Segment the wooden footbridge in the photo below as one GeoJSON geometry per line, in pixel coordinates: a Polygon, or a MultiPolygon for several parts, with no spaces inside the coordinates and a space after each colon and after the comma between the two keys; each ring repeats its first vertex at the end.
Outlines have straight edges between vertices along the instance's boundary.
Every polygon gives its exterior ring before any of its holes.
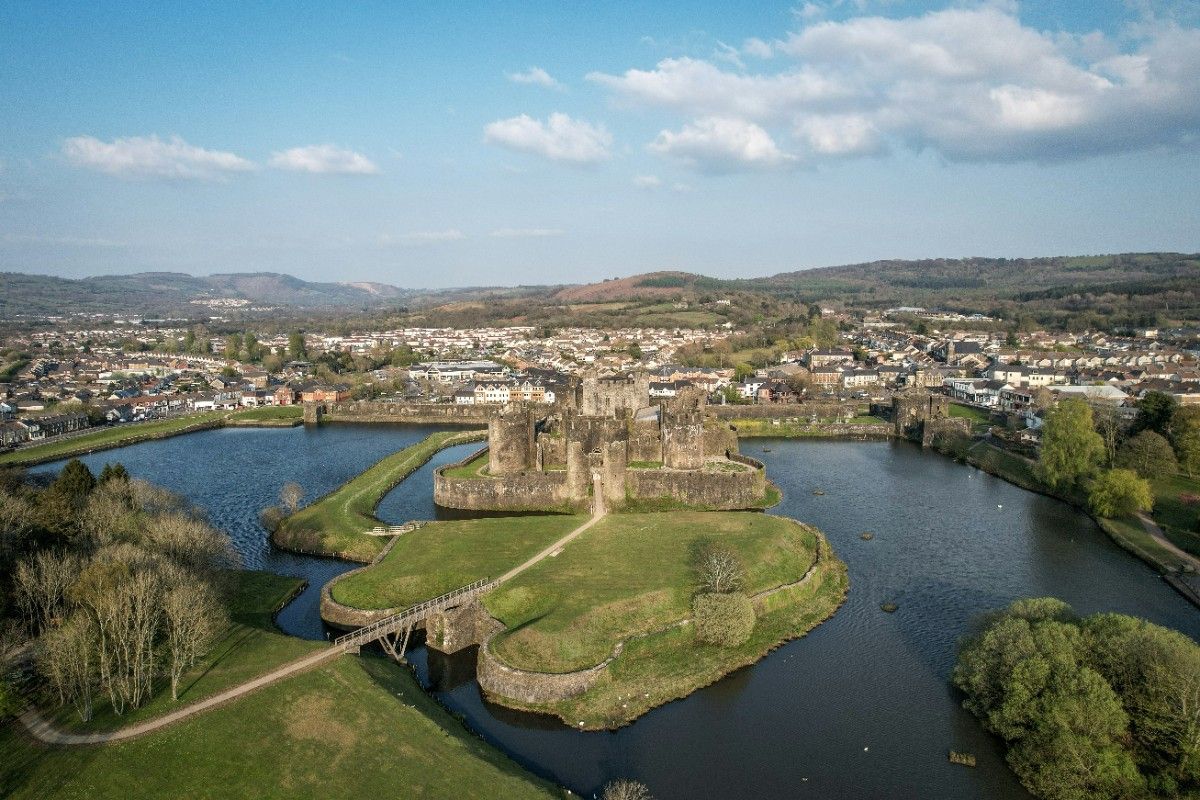
{"type": "Polygon", "coordinates": [[[335,649],[345,652],[356,650],[363,645],[378,641],[386,652],[397,661],[402,659],[412,632],[417,627],[422,625],[433,615],[462,605],[498,585],[499,581],[491,581],[485,578],[466,585],[435,598],[428,600],[341,636],[334,640],[335,649]]]}

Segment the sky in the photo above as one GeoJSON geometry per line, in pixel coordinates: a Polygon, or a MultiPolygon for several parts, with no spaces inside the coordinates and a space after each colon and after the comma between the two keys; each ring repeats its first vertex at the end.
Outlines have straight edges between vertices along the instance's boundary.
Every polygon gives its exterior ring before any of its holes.
{"type": "Polygon", "coordinates": [[[664,268],[739,278],[885,258],[1004,257],[1200,249],[1200,4],[1191,0],[1046,0],[920,3],[901,0],[830,0],[793,3],[209,3],[8,1],[0,5],[0,270],[72,276],[149,271],[210,273],[272,271],[320,281],[379,281],[412,288],[588,282],[664,268]]]}

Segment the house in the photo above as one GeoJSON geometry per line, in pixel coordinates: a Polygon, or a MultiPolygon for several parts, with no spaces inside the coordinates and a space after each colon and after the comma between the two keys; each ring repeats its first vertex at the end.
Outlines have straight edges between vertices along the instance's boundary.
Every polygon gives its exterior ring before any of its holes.
{"type": "Polygon", "coordinates": [[[344,402],[350,399],[351,394],[350,387],[344,384],[335,384],[331,385],[318,385],[307,387],[301,390],[301,399],[303,403],[344,402]]]}
{"type": "Polygon", "coordinates": [[[475,394],[473,388],[463,388],[454,392],[453,399],[455,404],[460,405],[473,405],[475,402],[475,394]]]}
{"type": "Polygon", "coordinates": [[[263,389],[267,388],[269,379],[269,373],[261,369],[247,369],[243,371],[243,380],[256,389],[263,389]]]}
{"type": "Polygon", "coordinates": [[[808,353],[807,358],[807,365],[810,369],[835,364],[839,364],[853,360],[853,354],[850,350],[843,348],[833,348],[829,349],[816,349],[808,353]]]}
{"type": "Polygon", "coordinates": [[[275,388],[274,393],[274,405],[292,405],[296,403],[297,392],[292,386],[284,384],[275,388]]]}
{"type": "Polygon", "coordinates": [[[15,422],[5,422],[0,424],[0,448],[5,448],[14,447],[28,440],[29,436],[27,428],[19,423],[15,422]]]}
{"type": "Polygon", "coordinates": [[[796,402],[797,396],[795,392],[785,383],[781,381],[772,381],[763,385],[759,390],[757,397],[758,403],[770,403],[774,404],[791,403],[796,402]]]}
{"type": "Polygon", "coordinates": [[[839,367],[829,366],[814,367],[810,371],[810,377],[811,383],[815,386],[822,387],[828,389],[837,389],[842,387],[843,372],[839,367]]]}

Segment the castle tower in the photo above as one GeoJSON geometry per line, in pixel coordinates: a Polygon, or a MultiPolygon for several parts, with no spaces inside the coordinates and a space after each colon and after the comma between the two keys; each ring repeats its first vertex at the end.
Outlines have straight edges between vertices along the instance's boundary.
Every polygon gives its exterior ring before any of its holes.
{"type": "Polygon", "coordinates": [[[534,468],[536,460],[535,435],[535,418],[533,410],[521,404],[510,404],[502,408],[499,414],[491,418],[488,423],[489,471],[493,476],[498,476],[522,472],[534,468]]]}
{"type": "Polygon", "coordinates": [[[703,414],[704,396],[701,390],[694,387],[688,387],[662,405],[661,410],[662,417],[661,426],[664,466],[674,469],[694,470],[703,468],[705,455],[703,414]]]}

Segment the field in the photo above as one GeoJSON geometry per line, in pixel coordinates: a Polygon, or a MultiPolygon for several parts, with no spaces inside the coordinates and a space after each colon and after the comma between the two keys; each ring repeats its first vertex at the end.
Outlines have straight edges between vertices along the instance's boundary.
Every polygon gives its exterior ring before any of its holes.
{"type": "Polygon", "coordinates": [[[842,436],[855,436],[852,426],[886,425],[885,420],[869,415],[859,415],[844,423],[840,420],[820,420],[816,423],[784,421],[774,424],[775,420],[758,418],[743,418],[731,419],[730,423],[737,429],[739,439],[758,438],[794,438],[842,436]]]}
{"type": "Polygon", "coordinates": [[[970,421],[973,429],[986,427],[990,421],[990,413],[984,410],[970,406],[955,403],[949,403],[948,415],[952,418],[963,418],[970,421]]]}
{"type": "Polygon", "coordinates": [[[1182,474],[1151,481],[1155,497],[1153,517],[1174,544],[1192,554],[1200,556],[1200,478],[1190,478],[1182,474]]]}
{"type": "Polygon", "coordinates": [[[235,412],[229,417],[230,421],[235,423],[242,422],[252,423],[257,422],[279,422],[296,423],[303,419],[303,407],[299,405],[287,405],[285,406],[266,406],[247,409],[235,412]]]}
{"type": "Polygon", "coordinates": [[[373,526],[381,524],[374,516],[374,511],[385,495],[401,481],[443,448],[480,438],[482,434],[474,431],[462,432],[435,432],[420,442],[388,456],[328,494],[286,518],[274,537],[275,543],[282,547],[303,552],[331,555],[366,562],[374,558],[386,543],[386,538],[364,535],[373,526]]]}
{"type": "Polygon", "coordinates": [[[510,666],[548,672],[565,672],[592,666],[605,659],[619,641],[687,618],[697,582],[691,565],[691,550],[705,540],[718,539],[737,548],[748,569],[746,589],[749,594],[800,579],[812,563],[815,552],[815,536],[790,520],[761,514],[688,512],[667,514],[611,514],[553,558],[545,559],[486,596],[485,606],[511,630],[493,641],[493,652],[510,666]]]}
{"type": "Polygon", "coordinates": [[[521,563],[583,523],[588,518],[580,515],[535,515],[434,522],[402,537],[382,561],[368,569],[339,581],[332,589],[333,598],[343,604],[358,608],[373,609],[409,606],[482,578],[496,577],[521,563]]]}
{"type": "Polygon", "coordinates": [[[127,798],[281,798],[315,797],[359,799],[366,797],[487,798],[561,798],[557,789],[535,778],[473,735],[426,695],[407,671],[383,659],[345,656],[313,670],[296,675],[203,714],[139,738],[99,747],[46,748],[29,740],[12,725],[0,726],[0,793],[9,798],[86,798],[90,800],[123,800],[127,798]]]}

